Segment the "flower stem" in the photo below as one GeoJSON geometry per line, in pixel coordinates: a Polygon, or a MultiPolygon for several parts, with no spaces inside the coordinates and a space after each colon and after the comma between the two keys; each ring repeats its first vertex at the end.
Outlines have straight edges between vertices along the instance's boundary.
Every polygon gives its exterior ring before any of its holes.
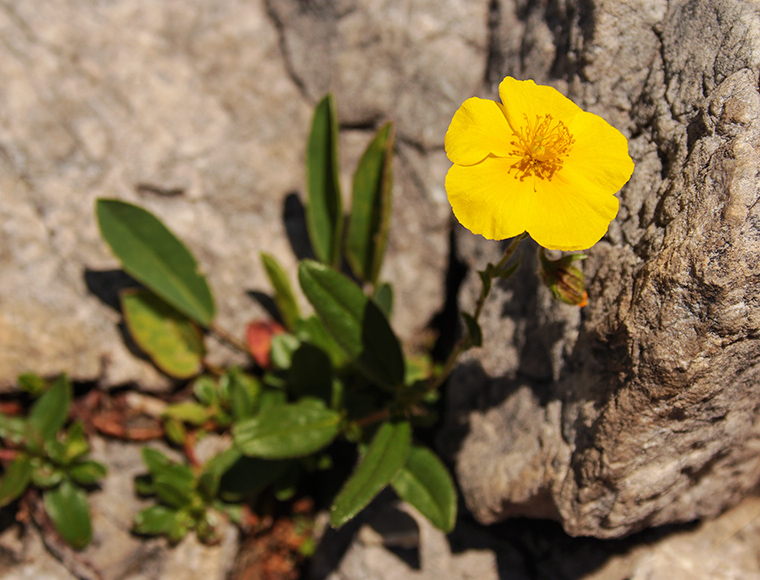
{"type": "MultiPolygon", "coordinates": [[[[478,297],[472,317],[477,324],[482,311],[483,307],[491,289],[494,277],[497,277],[503,271],[514,254],[521,241],[527,237],[527,232],[512,239],[498,263],[494,266],[486,269],[484,273],[488,276],[483,281],[480,293],[478,297]]],[[[465,327],[465,333],[457,342],[448,357],[441,371],[436,376],[432,377],[427,389],[427,393],[440,387],[450,374],[460,354],[465,350],[466,346],[471,338],[469,327],[465,327]]]]}

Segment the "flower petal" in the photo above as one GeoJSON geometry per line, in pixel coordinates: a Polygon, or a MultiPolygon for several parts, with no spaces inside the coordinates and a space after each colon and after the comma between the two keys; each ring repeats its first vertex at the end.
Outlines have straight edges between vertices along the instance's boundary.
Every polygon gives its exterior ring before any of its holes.
{"type": "Polygon", "coordinates": [[[537,85],[533,80],[520,81],[511,77],[507,77],[500,83],[499,90],[500,97],[504,106],[503,110],[508,122],[515,132],[525,125],[525,116],[532,122],[538,117],[550,114],[555,120],[562,121],[567,125],[570,120],[583,110],[551,86],[537,85]]]}
{"type": "Polygon", "coordinates": [[[568,171],[567,163],[551,180],[535,178],[536,195],[535,208],[541,208],[526,215],[526,229],[532,238],[540,245],[548,249],[568,251],[587,249],[599,241],[607,231],[609,224],[618,212],[619,202],[611,188],[599,184],[583,171],[568,171]]]}
{"type": "Polygon", "coordinates": [[[490,155],[480,163],[467,166],[453,165],[446,176],[446,187],[449,201],[456,217],[462,225],[474,233],[479,234],[488,239],[498,240],[510,238],[525,232],[527,223],[525,216],[532,215],[537,210],[532,180],[520,181],[508,172],[516,158],[498,158],[490,155]]]}
{"type": "Polygon", "coordinates": [[[587,179],[615,193],[628,181],[634,170],[634,164],[628,153],[628,144],[626,139],[618,130],[607,123],[602,117],[588,112],[582,112],[573,119],[568,128],[576,140],[563,169],[582,174],[587,179]]]}
{"type": "Polygon", "coordinates": [[[499,105],[493,101],[472,97],[464,102],[454,115],[445,137],[445,148],[447,155],[452,162],[462,165],[470,165],[480,162],[490,154],[498,156],[506,156],[512,148],[511,141],[513,133],[510,128],[499,105]]]}

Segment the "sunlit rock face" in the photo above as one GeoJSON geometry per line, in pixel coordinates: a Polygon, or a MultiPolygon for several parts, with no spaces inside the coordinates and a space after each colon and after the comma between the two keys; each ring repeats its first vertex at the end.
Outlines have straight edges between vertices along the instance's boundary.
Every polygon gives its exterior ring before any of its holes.
{"type": "MultiPolygon", "coordinates": [[[[493,522],[516,515],[556,518],[570,534],[615,538],[649,526],[713,516],[745,495],[760,478],[760,366],[760,304],[757,300],[760,240],[759,120],[760,18],[753,3],[702,1],[656,2],[634,7],[623,2],[550,2],[539,5],[499,1],[492,82],[507,73],[554,85],[585,108],[604,117],[627,135],[636,170],[619,195],[622,206],[606,237],[589,252],[583,267],[588,282],[589,306],[580,309],[553,302],[530,266],[504,286],[486,308],[484,348],[474,353],[450,386],[450,410],[445,444],[456,459],[457,474],[468,505],[480,522],[493,522]]],[[[498,257],[501,248],[459,231],[460,257],[474,269],[498,257]]],[[[461,304],[470,306],[480,286],[474,271],[465,284],[461,304]]],[[[534,264],[533,248],[524,251],[526,263],[534,264]]]]}

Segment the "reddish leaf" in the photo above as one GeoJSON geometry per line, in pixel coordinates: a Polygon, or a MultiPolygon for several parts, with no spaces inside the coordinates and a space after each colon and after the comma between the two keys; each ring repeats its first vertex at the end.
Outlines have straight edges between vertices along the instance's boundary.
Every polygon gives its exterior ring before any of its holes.
{"type": "Polygon", "coordinates": [[[246,333],[246,341],[253,358],[259,366],[265,369],[269,368],[270,364],[270,354],[272,337],[278,334],[284,333],[285,329],[278,323],[274,321],[253,321],[248,325],[246,333]]]}

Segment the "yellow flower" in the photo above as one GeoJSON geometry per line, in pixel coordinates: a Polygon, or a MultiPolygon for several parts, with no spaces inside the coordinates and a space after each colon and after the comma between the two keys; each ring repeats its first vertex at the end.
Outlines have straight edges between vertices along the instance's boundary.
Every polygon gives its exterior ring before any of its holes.
{"type": "Polygon", "coordinates": [[[629,155],[626,137],[599,116],[584,111],[553,88],[506,77],[498,87],[502,103],[473,97],[464,102],[454,116],[445,137],[445,146],[448,157],[454,164],[446,176],[446,191],[455,216],[468,229],[489,239],[506,239],[526,232],[539,244],[547,249],[576,250],[589,248],[601,239],[618,210],[619,203],[614,194],[630,179],[634,165],[629,155]]]}

